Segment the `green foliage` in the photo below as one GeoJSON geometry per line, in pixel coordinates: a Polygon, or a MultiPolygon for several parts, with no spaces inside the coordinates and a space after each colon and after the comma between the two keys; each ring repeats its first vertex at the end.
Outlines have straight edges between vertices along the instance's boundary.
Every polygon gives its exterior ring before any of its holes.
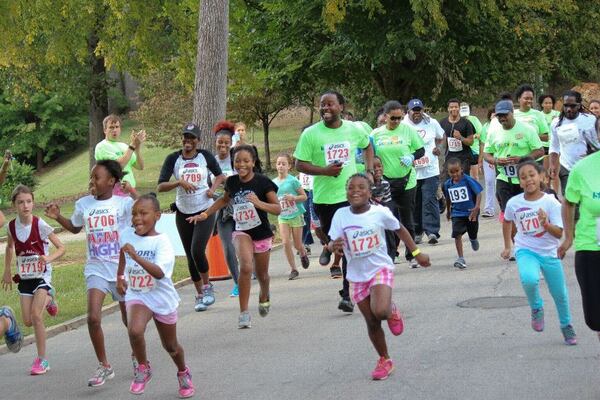
{"type": "Polygon", "coordinates": [[[11,204],[11,194],[15,187],[20,184],[26,185],[34,191],[38,184],[38,179],[34,174],[34,170],[32,166],[25,163],[21,163],[13,159],[4,183],[0,187],[0,198],[2,206],[7,206],[11,204]]]}

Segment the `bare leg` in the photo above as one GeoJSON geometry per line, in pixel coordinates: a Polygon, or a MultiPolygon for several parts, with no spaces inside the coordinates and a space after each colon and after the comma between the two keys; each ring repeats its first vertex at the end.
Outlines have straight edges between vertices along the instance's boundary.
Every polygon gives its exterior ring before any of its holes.
{"type": "Polygon", "coordinates": [[[164,349],[168,352],[177,367],[179,372],[186,371],[186,366],[183,347],[178,342],[176,332],[176,324],[165,324],[154,319],[164,349]]]}
{"type": "Polygon", "coordinates": [[[257,277],[260,287],[259,302],[264,302],[268,301],[269,297],[269,289],[270,279],[268,271],[269,265],[270,255],[270,251],[262,253],[256,253],[254,254],[256,273],[257,277]]]}
{"type": "Polygon", "coordinates": [[[128,318],[128,333],[131,346],[133,353],[139,364],[142,364],[148,366],[145,337],[145,332],[148,322],[152,319],[153,315],[152,311],[146,306],[139,304],[135,304],[130,307],[128,318]]]}
{"type": "Polygon", "coordinates": [[[106,295],[104,292],[98,289],[89,289],[87,293],[88,295],[88,316],[87,320],[89,333],[96,356],[99,362],[106,366],[110,365],[107,360],[103,332],[101,324],[101,311],[103,302],[106,295]]]}
{"type": "Polygon", "coordinates": [[[253,249],[254,249],[252,239],[248,236],[245,235],[241,236],[237,236],[234,240],[234,244],[239,263],[240,273],[238,281],[239,291],[239,296],[240,312],[247,311],[251,286],[251,276],[254,264],[253,249]]]}

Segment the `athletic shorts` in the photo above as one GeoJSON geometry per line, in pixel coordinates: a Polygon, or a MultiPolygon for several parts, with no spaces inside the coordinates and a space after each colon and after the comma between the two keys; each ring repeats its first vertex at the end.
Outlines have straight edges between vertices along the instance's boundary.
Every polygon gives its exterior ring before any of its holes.
{"type": "Polygon", "coordinates": [[[304,220],[304,216],[302,214],[290,219],[282,219],[280,216],[278,219],[278,223],[288,225],[293,228],[299,227],[303,227],[305,224],[304,220]]]}
{"type": "Polygon", "coordinates": [[[48,291],[52,288],[50,284],[46,282],[44,278],[36,278],[30,279],[20,280],[17,286],[18,291],[20,295],[25,296],[33,296],[35,292],[39,289],[44,289],[48,291]]]}
{"type": "Polygon", "coordinates": [[[101,291],[106,294],[110,293],[112,297],[113,301],[117,301],[121,302],[124,301],[124,297],[120,295],[117,291],[116,286],[116,282],[112,282],[108,281],[103,278],[96,275],[91,275],[86,278],[86,282],[87,290],[94,289],[102,290],[101,291]]]}
{"type": "Polygon", "coordinates": [[[498,179],[496,181],[496,195],[501,211],[504,212],[508,200],[513,197],[519,194],[523,193],[523,189],[517,184],[508,183],[502,180],[498,179]]]}
{"type": "Polygon", "coordinates": [[[580,290],[582,301],[582,306],[586,324],[589,328],[600,333],[600,269],[598,268],[600,263],[600,251],[587,251],[581,250],[575,252],[575,271],[580,290]]]}
{"type": "MultiPolygon", "coordinates": [[[[270,251],[272,247],[272,243],[273,237],[267,238],[255,241],[253,239],[253,253],[264,253],[270,251]]],[[[251,239],[250,235],[246,233],[239,231],[234,231],[232,234],[232,238],[235,246],[237,241],[236,239],[245,236],[251,239]]]]}
{"type": "Polygon", "coordinates": [[[477,239],[478,229],[478,221],[470,221],[468,217],[452,217],[452,232],[451,237],[456,238],[461,236],[465,233],[468,233],[469,238],[473,240],[477,239]]]}
{"type": "MultiPolygon", "coordinates": [[[[153,318],[157,321],[164,324],[172,325],[176,324],[178,318],[178,314],[177,309],[172,312],[168,314],[158,314],[153,312],[153,318]]],[[[149,309],[141,300],[133,300],[125,302],[127,312],[129,315],[131,306],[136,305],[141,305],[149,309]]]]}
{"type": "Polygon", "coordinates": [[[394,278],[394,273],[393,269],[384,267],[378,270],[376,274],[369,281],[363,282],[350,282],[350,287],[351,297],[354,303],[357,304],[366,299],[370,295],[370,291],[373,286],[382,284],[393,288],[394,278]]]}

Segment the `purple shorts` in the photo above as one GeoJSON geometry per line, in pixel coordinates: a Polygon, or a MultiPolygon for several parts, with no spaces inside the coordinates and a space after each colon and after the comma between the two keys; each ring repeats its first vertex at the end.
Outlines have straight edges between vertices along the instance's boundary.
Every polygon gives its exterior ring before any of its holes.
{"type": "MultiPolygon", "coordinates": [[[[253,240],[253,245],[254,253],[264,253],[270,251],[272,247],[272,243],[273,237],[268,238],[256,241],[253,240]]],[[[236,239],[241,237],[245,237],[252,238],[248,234],[238,231],[234,231],[232,234],[232,238],[234,242],[234,245],[236,245],[236,239]]]]}

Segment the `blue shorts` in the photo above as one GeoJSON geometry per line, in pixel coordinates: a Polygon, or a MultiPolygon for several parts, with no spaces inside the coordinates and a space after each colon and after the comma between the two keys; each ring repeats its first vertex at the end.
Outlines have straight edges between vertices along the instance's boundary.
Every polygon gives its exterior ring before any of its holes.
{"type": "Polygon", "coordinates": [[[111,293],[113,301],[117,301],[121,302],[124,301],[124,297],[120,295],[117,291],[116,286],[116,282],[107,281],[107,280],[99,276],[95,275],[91,275],[86,278],[86,282],[87,290],[94,289],[102,290],[101,291],[106,294],[111,293]]]}

